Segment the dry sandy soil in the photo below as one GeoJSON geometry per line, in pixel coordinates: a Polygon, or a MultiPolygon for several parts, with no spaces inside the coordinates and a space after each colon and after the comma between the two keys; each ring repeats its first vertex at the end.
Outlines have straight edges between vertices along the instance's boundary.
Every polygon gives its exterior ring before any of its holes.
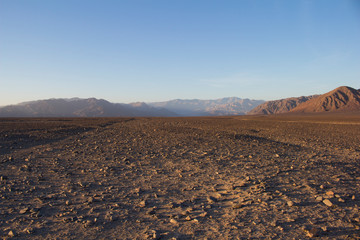
{"type": "Polygon", "coordinates": [[[297,116],[186,118],[48,119],[0,119],[0,234],[2,238],[23,239],[304,239],[308,238],[331,239],[360,239],[360,115],[309,115],[297,116]]]}

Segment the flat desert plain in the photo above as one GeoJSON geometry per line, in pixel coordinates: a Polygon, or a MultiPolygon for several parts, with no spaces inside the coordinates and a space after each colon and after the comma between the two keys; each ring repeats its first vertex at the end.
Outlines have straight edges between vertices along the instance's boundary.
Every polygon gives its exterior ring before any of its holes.
{"type": "Polygon", "coordinates": [[[5,239],[303,239],[311,238],[326,239],[360,239],[360,115],[339,114],[335,115],[321,114],[317,115],[298,115],[183,118],[112,118],[60,119],[56,118],[30,119],[0,119],[0,236],[5,239]]]}

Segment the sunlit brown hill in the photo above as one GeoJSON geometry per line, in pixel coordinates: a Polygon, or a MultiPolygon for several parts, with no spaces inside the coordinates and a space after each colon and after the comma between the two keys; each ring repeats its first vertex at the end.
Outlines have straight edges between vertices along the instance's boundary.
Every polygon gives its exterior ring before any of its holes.
{"type": "Polygon", "coordinates": [[[288,98],[279,100],[269,101],[259,105],[249,112],[248,111],[248,115],[264,115],[273,114],[286,113],[288,112],[302,103],[307,101],[317,96],[318,95],[314,95],[312,96],[307,96],[288,98]]]}
{"type": "Polygon", "coordinates": [[[342,86],[334,90],[307,101],[299,105],[295,108],[289,112],[296,113],[304,113],[327,112],[349,112],[360,111],[360,91],[350,87],[342,86]]]}

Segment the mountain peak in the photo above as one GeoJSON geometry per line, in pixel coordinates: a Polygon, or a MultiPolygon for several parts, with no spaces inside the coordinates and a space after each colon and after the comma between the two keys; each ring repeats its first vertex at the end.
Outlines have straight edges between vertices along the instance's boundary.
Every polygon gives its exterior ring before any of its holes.
{"type": "Polygon", "coordinates": [[[310,100],[300,105],[292,110],[291,112],[299,112],[297,113],[306,112],[322,112],[345,111],[356,111],[360,110],[360,91],[350,87],[342,86],[335,89],[316,98],[310,100]]]}
{"type": "Polygon", "coordinates": [[[289,98],[278,100],[265,102],[252,110],[248,113],[249,115],[262,114],[273,114],[293,112],[294,113],[326,112],[339,111],[360,111],[360,91],[350,87],[346,86],[341,86],[329,92],[322,95],[315,95],[304,97],[304,96],[296,98],[289,98]]]}

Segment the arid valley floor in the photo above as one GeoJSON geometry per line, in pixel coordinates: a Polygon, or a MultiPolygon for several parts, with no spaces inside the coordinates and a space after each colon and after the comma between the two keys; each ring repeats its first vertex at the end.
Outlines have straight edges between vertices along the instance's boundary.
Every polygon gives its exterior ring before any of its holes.
{"type": "Polygon", "coordinates": [[[308,238],[329,239],[360,239],[360,115],[323,115],[213,117],[203,118],[158,118],[16,119],[0,119],[0,234],[3,239],[194,239],[304,239],[308,238]]]}

